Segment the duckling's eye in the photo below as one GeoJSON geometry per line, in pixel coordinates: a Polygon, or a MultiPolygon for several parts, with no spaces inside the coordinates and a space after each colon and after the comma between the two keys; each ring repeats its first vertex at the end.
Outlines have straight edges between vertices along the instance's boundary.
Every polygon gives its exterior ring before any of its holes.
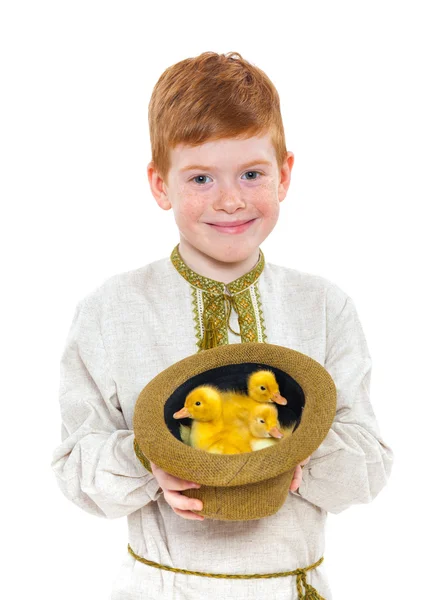
{"type": "Polygon", "coordinates": [[[260,423],[264,423],[266,422],[262,419],[260,419],[259,421],[260,423]]]}
{"type": "Polygon", "coordinates": [[[266,390],[266,387],[264,386],[260,386],[261,391],[262,390],[266,390]]]}
{"type": "Polygon", "coordinates": [[[196,407],[197,406],[200,406],[202,404],[200,403],[202,402],[199,401],[195,402],[196,407]]]}

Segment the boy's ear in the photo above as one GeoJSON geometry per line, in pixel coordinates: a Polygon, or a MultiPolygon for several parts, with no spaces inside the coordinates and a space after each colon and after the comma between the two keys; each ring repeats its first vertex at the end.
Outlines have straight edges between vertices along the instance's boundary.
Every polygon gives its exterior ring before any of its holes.
{"type": "Polygon", "coordinates": [[[152,161],[147,165],[147,174],[150,187],[153,195],[156,201],[161,208],[165,210],[169,210],[172,206],[168,198],[166,185],[163,179],[155,167],[152,161]]]}
{"type": "Polygon", "coordinates": [[[294,162],[294,154],[288,150],[287,156],[280,170],[279,177],[278,196],[280,203],[286,197],[288,189],[290,185],[291,177],[291,173],[294,162]]]}

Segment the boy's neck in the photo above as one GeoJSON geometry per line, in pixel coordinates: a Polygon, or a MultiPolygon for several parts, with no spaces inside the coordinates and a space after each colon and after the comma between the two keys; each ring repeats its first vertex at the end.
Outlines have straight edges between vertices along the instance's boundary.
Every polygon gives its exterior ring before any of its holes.
{"type": "Polygon", "coordinates": [[[200,275],[223,283],[228,284],[252,270],[258,262],[260,256],[259,249],[256,249],[254,253],[240,262],[230,263],[221,262],[201,252],[181,239],[178,249],[182,259],[189,268],[200,275]]]}

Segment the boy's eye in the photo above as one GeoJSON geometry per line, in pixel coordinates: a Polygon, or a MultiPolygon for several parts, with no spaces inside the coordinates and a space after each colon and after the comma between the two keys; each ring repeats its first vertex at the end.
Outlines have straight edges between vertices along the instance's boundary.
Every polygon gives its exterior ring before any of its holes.
{"type": "MultiPolygon", "coordinates": [[[[255,174],[259,175],[261,174],[257,171],[249,171],[244,174],[249,175],[255,174]]],[[[253,177],[255,178],[248,177],[249,180],[254,180],[259,178],[257,177],[253,177]]]]}
{"type": "MultiPolygon", "coordinates": [[[[192,181],[198,184],[198,185],[202,185],[206,183],[205,179],[208,178],[210,179],[209,176],[203,175],[199,175],[192,178],[192,181]]],[[[253,181],[257,179],[259,178],[257,176],[253,177],[250,176],[252,175],[261,175],[261,173],[257,171],[248,171],[243,175],[250,175],[247,179],[253,181]]]]}
{"type": "Polygon", "coordinates": [[[192,180],[199,184],[206,183],[205,180],[203,183],[202,179],[204,179],[209,176],[201,175],[199,175],[194,177],[193,176],[192,180]],[[201,181],[195,181],[199,179],[201,179],[201,181]]]}

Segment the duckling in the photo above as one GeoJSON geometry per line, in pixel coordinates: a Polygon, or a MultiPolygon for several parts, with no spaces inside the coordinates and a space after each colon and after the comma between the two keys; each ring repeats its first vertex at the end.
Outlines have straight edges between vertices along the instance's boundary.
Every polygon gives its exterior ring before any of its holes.
{"type": "Polygon", "coordinates": [[[277,444],[281,439],[290,436],[294,428],[282,428],[278,419],[278,412],[275,406],[268,404],[262,404],[252,409],[248,425],[251,435],[250,442],[251,450],[257,450],[277,444]]]}
{"type": "Polygon", "coordinates": [[[274,373],[270,370],[261,370],[251,373],[248,379],[248,395],[254,400],[261,403],[268,402],[274,402],[280,405],[286,405],[287,401],[280,393],[278,384],[274,373]]]}
{"type": "Polygon", "coordinates": [[[184,442],[193,447],[220,454],[231,454],[251,451],[250,443],[248,437],[223,418],[221,393],[215,386],[203,385],[196,388],[187,395],[184,406],[181,410],[173,414],[174,419],[189,417],[193,420],[189,436],[184,426],[181,430],[181,437],[184,442]]]}
{"type": "Polygon", "coordinates": [[[194,448],[206,449],[217,439],[216,435],[222,431],[225,425],[222,413],[222,401],[220,392],[215,386],[207,385],[203,385],[195,388],[186,396],[184,407],[172,415],[176,419],[188,417],[193,419],[188,442],[194,448]]]}
{"type": "Polygon", "coordinates": [[[276,407],[268,404],[260,404],[252,409],[248,423],[250,434],[256,438],[271,438],[281,439],[283,436],[279,428],[278,413],[276,407]]]}

